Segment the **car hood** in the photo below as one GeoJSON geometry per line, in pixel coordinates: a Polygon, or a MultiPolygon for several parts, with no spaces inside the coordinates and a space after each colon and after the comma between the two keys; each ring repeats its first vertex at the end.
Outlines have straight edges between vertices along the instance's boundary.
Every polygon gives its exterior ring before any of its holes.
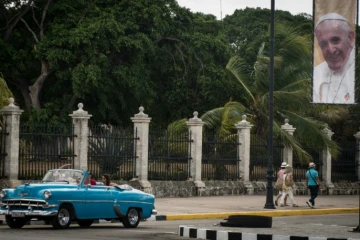
{"type": "Polygon", "coordinates": [[[78,188],[78,186],[76,185],[62,184],[55,184],[46,183],[42,184],[26,184],[18,186],[13,192],[12,194],[7,197],[12,198],[38,198],[42,196],[42,194],[45,190],[64,189],[71,189],[78,188]]]}

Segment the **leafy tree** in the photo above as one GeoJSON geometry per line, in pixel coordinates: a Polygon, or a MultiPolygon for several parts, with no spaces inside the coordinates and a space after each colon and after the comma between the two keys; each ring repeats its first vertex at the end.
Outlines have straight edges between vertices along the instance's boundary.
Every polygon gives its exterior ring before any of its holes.
{"type": "MultiPolygon", "coordinates": [[[[258,49],[261,44],[268,41],[268,31],[270,16],[270,9],[254,8],[246,8],[244,9],[238,9],[231,15],[224,17],[224,26],[227,37],[232,46],[234,53],[250,62],[256,62],[258,49]]],[[[275,12],[276,22],[281,22],[286,25],[297,25],[298,35],[311,34],[312,30],[312,17],[308,15],[304,14],[293,16],[288,11],[276,10],[275,12]]]]}
{"type": "MultiPolygon", "coordinates": [[[[292,147],[301,161],[306,162],[311,158],[303,148],[304,141],[309,146],[314,148],[327,146],[331,149],[331,153],[336,156],[338,152],[338,147],[335,142],[329,140],[325,134],[321,131],[325,126],[325,122],[319,121],[313,117],[322,107],[313,106],[310,102],[309,96],[310,88],[310,70],[311,66],[308,61],[311,56],[310,39],[306,36],[299,35],[296,27],[286,25],[280,23],[276,24],[275,39],[275,59],[274,102],[274,117],[273,121],[274,131],[274,138],[279,139],[286,145],[292,147]],[[286,117],[296,127],[296,130],[293,136],[280,129],[286,117]]],[[[230,101],[223,107],[212,109],[201,116],[206,128],[217,130],[220,133],[230,134],[235,132],[234,124],[241,120],[242,115],[246,114],[249,120],[254,126],[252,131],[257,135],[267,139],[268,135],[269,111],[269,54],[266,50],[265,43],[260,44],[258,54],[255,62],[249,62],[247,59],[240,56],[235,56],[231,58],[226,67],[230,77],[238,82],[246,96],[239,101],[230,101]]],[[[328,115],[329,119],[334,119],[333,115],[337,110],[339,113],[340,108],[328,108],[328,115]]],[[[179,128],[177,124],[172,124],[179,128]]]]}
{"type": "Polygon", "coordinates": [[[0,97],[1,95],[0,104],[0,109],[1,109],[9,104],[8,101],[9,98],[13,96],[6,83],[3,77],[0,77],[0,97]]]}
{"type": "Polygon", "coordinates": [[[130,124],[129,118],[140,105],[144,105],[150,115],[159,117],[158,123],[171,121],[181,115],[188,114],[195,109],[200,111],[216,105],[219,101],[218,93],[221,97],[220,102],[226,102],[228,98],[225,93],[233,89],[224,83],[224,68],[230,56],[230,48],[222,31],[222,25],[212,15],[194,14],[187,9],[179,7],[175,0],[108,1],[98,0],[84,1],[21,0],[17,1],[3,1],[0,7],[3,38],[0,39],[0,44],[4,50],[0,54],[0,61],[4,63],[2,70],[10,87],[15,90],[17,96],[21,94],[20,104],[26,108],[26,116],[35,121],[64,121],[76,102],[81,101],[92,114],[95,122],[130,124]]]}
{"type": "MultiPolygon", "coordinates": [[[[298,30],[294,27],[277,24],[275,34],[276,49],[275,56],[274,99],[274,117],[273,124],[275,137],[281,138],[284,143],[294,149],[302,161],[309,160],[309,157],[303,149],[301,143],[305,142],[310,146],[315,147],[328,146],[331,150],[333,156],[337,156],[338,150],[337,144],[328,139],[326,135],[320,130],[325,127],[324,123],[310,116],[319,109],[315,106],[311,105],[309,97],[310,87],[310,65],[307,63],[311,53],[309,39],[305,36],[298,35],[298,30]],[[290,119],[291,123],[295,125],[297,129],[293,137],[281,129],[284,118],[290,119]]],[[[252,67],[243,58],[236,56],[230,59],[227,68],[232,77],[238,81],[244,89],[247,95],[249,101],[242,103],[246,109],[250,118],[253,123],[256,134],[263,136],[267,136],[269,118],[268,107],[269,82],[268,78],[269,58],[264,50],[264,45],[262,45],[258,53],[257,60],[252,67]]]]}
{"type": "MultiPolygon", "coordinates": [[[[11,97],[13,97],[12,93],[9,89],[3,77],[1,75],[0,80],[0,110],[4,107],[8,105],[9,104],[8,99],[11,97]]],[[[0,126],[2,126],[2,120],[0,117],[0,126]]]]}

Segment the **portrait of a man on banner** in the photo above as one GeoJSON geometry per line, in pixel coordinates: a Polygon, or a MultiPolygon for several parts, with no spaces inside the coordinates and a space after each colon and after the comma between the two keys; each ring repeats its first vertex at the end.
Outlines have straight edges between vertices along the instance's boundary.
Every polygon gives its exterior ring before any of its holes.
{"type": "Polygon", "coordinates": [[[357,0],[332,1],[324,0],[315,0],[314,46],[313,91],[313,103],[342,104],[355,104],[355,46],[355,32],[357,0]]]}

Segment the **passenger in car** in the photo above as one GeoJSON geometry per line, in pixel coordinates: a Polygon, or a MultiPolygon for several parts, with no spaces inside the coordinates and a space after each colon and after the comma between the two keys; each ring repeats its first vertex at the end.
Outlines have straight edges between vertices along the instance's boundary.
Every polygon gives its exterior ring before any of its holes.
{"type": "Polygon", "coordinates": [[[86,184],[97,185],[95,180],[93,179],[92,178],[92,173],[90,172],[89,171],[86,179],[84,182],[84,184],[86,184]]]}
{"type": "Polygon", "coordinates": [[[117,185],[116,183],[112,183],[110,180],[110,179],[109,175],[105,174],[102,176],[102,181],[105,186],[117,186],[117,185]]]}

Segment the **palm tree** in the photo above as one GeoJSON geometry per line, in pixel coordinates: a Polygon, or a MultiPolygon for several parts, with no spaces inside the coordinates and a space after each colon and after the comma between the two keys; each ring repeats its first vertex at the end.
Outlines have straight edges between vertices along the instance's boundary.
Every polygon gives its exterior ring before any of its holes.
{"type": "MultiPolygon", "coordinates": [[[[312,105],[310,97],[311,47],[310,36],[299,36],[296,27],[283,25],[279,22],[276,26],[275,68],[274,95],[274,117],[273,121],[274,131],[274,138],[280,141],[286,146],[292,147],[300,162],[309,162],[312,158],[304,149],[308,147],[317,149],[325,146],[329,148],[332,156],[337,156],[339,152],[338,145],[326,136],[322,129],[327,126],[325,122],[338,121],[341,116],[345,116],[347,111],[344,107],[322,106],[312,105]],[[297,127],[293,136],[282,130],[281,126],[286,118],[290,119],[290,123],[297,127]]],[[[246,114],[249,120],[254,126],[252,132],[266,140],[268,135],[269,113],[268,101],[269,95],[269,60],[267,46],[264,42],[259,48],[256,63],[248,63],[242,56],[235,56],[230,59],[226,67],[229,76],[239,83],[243,91],[239,101],[230,101],[221,107],[210,110],[200,117],[205,123],[204,128],[215,130],[219,133],[231,134],[236,132],[234,124],[241,120],[242,115],[246,114]]],[[[172,129],[184,130],[185,119],[169,125],[172,129]]]]}
{"type": "MultiPolygon", "coordinates": [[[[280,139],[285,145],[292,147],[299,158],[301,162],[310,160],[311,158],[303,148],[302,143],[306,142],[307,146],[320,147],[328,146],[333,156],[338,155],[338,148],[337,144],[329,139],[321,130],[325,127],[325,123],[314,118],[319,110],[327,109],[329,119],[339,116],[331,114],[335,111],[339,111],[339,108],[321,107],[315,106],[311,104],[310,93],[310,79],[311,65],[309,64],[311,57],[311,43],[308,36],[299,36],[295,27],[277,24],[275,38],[276,46],[275,58],[274,103],[274,117],[273,121],[274,131],[274,138],[280,139]],[[280,128],[285,118],[290,119],[291,123],[297,127],[294,136],[287,133],[280,128]]],[[[241,101],[241,107],[250,118],[250,120],[254,125],[254,130],[257,135],[267,137],[268,125],[269,121],[268,117],[269,113],[268,105],[269,91],[269,59],[264,43],[260,46],[257,57],[257,61],[253,64],[249,64],[240,56],[235,56],[231,58],[226,67],[226,69],[232,78],[236,79],[240,84],[246,97],[246,101],[241,101]]]]}

